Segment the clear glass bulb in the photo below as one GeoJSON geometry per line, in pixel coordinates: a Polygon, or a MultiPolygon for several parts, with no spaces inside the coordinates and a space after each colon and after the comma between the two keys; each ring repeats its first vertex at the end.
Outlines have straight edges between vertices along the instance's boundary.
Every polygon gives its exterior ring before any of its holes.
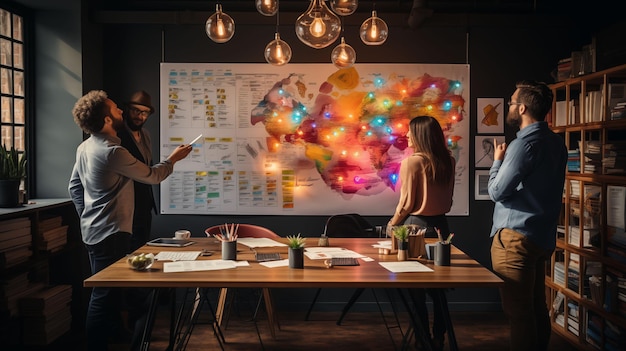
{"type": "Polygon", "coordinates": [[[330,45],[337,40],[341,33],[341,22],[339,17],[328,8],[323,0],[311,0],[308,10],[299,16],[296,22],[295,27],[296,34],[303,43],[311,47],[318,49],[326,47],[330,45]]]}
{"type": "Polygon", "coordinates": [[[273,65],[280,66],[286,64],[290,61],[292,54],[291,48],[285,41],[281,40],[278,31],[275,35],[275,39],[268,44],[265,49],[264,54],[265,58],[267,62],[273,65]]]}
{"type": "Polygon", "coordinates": [[[224,43],[230,40],[234,34],[235,29],[235,25],[233,19],[228,15],[222,12],[222,8],[220,4],[216,4],[216,12],[206,20],[206,33],[210,39],[217,43],[224,43]]]}
{"type": "Polygon", "coordinates": [[[334,65],[339,68],[349,68],[355,63],[356,59],[356,53],[354,49],[349,45],[345,43],[345,40],[342,36],[341,40],[341,44],[334,48],[331,54],[331,60],[334,65]]]}
{"type": "Polygon", "coordinates": [[[263,15],[266,16],[271,16],[275,15],[278,9],[278,1],[276,0],[255,0],[256,7],[258,12],[263,15]]]}
{"type": "Polygon", "coordinates": [[[371,17],[364,21],[360,28],[360,37],[364,44],[369,45],[379,45],[383,44],[386,40],[388,36],[388,27],[386,23],[381,19],[377,15],[376,11],[374,10],[371,17]]]}
{"type": "Polygon", "coordinates": [[[356,10],[358,6],[358,0],[331,0],[330,2],[332,10],[337,14],[341,16],[347,16],[353,14],[356,10]]]}

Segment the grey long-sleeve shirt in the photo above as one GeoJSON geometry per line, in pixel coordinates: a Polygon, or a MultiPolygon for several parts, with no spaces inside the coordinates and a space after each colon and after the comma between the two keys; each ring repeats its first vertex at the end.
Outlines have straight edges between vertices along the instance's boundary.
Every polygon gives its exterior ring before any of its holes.
{"type": "Polygon", "coordinates": [[[70,179],[68,189],[79,216],[83,242],[90,245],[96,244],[108,236],[117,232],[126,232],[131,233],[132,229],[134,201],[133,180],[148,184],[158,184],[169,176],[173,171],[173,164],[166,160],[151,167],[139,161],[120,145],[120,138],[101,134],[93,134],[79,145],[77,149],[75,162],[70,179]]]}

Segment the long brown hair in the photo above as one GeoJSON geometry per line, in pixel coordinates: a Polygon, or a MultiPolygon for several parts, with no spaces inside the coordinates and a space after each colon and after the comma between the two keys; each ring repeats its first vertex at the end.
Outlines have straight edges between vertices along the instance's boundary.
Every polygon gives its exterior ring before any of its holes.
{"type": "Polygon", "coordinates": [[[410,137],[415,151],[420,153],[426,158],[427,162],[425,170],[430,181],[439,184],[448,184],[454,176],[453,164],[450,151],[447,146],[443,132],[439,123],[436,119],[430,116],[419,116],[412,119],[409,126],[411,133],[410,137]]]}

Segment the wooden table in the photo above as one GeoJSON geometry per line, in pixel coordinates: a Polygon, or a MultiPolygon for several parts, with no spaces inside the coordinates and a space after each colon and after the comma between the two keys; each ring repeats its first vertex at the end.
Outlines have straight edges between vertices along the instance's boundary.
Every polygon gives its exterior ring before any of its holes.
{"type": "MultiPolygon", "coordinates": [[[[443,288],[499,287],[504,283],[501,279],[457,248],[452,247],[451,266],[434,266],[432,261],[420,261],[434,270],[433,272],[406,273],[392,273],[377,263],[381,261],[396,261],[396,255],[379,255],[379,249],[371,246],[381,240],[377,238],[330,238],[330,245],[349,249],[374,259],[371,263],[360,260],[360,266],[346,266],[327,268],[322,260],[309,260],[306,256],[304,269],[291,269],[287,267],[267,268],[260,265],[255,261],[254,251],[239,243],[237,259],[249,261],[250,266],[224,270],[170,273],[163,273],[163,262],[155,262],[149,271],[135,271],[130,269],[124,258],[83,281],[85,287],[139,287],[162,288],[306,288],[385,288],[398,289],[421,288],[435,288],[441,290],[442,306],[448,329],[448,336],[452,350],[457,348],[443,288]]],[[[220,243],[212,238],[192,238],[196,244],[182,248],[144,246],[136,252],[156,252],[177,250],[196,251],[204,249],[213,252],[212,256],[197,259],[219,259],[221,255],[220,243]]],[[[271,248],[257,248],[257,252],[280,252],[283,258],[287,258],[287,247],[273,247],[271,248]]],[[[309,238],[308,246],[315,246],[317,238],[309,238]]],[[[415,326],[419,325],[419,321],[413,320],[415,326]]]]}

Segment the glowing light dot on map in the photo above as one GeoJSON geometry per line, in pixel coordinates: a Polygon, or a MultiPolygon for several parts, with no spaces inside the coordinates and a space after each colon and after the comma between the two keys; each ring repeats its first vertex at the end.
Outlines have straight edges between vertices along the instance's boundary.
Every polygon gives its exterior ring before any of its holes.
{"type": "Polygon", "coordinates": [[[378,78],[375,78],[374,83],[376,87],[379,87],[383,85],[385,81],[384,80],[384,79],[380,77],[376,77],[378,78]]]}
{"type": "Polygon", "coordinates": [[[278,93],[281,95],[285,94],[284,93],[284,91],[282,88],[278,90],[278,93]]]}
{"type": "Polygon", "coordinates": [[[397,100],[395,104],[397,105],[395,106],[402,106],[403,104],[403,102],[399,100],[397,100]]]}
{"type": "Polygon", "coordinates": [[[390,101],[386,99],[383,101],[383,105],[386,107],[389,107],[390,103],[390,101]]]}
{"type": "Polygon", "coordinates": [[[369,92],[367,96],[368,96],[368,98],[372,99],[376,96],[375,95],[373,92],[369,92]]]}
{"type": "Polygon", "coordinates": [[[334,131],[333,134],[333,136],[338,136],[339,133],[336,131],[334,131]]]}
{"type": "Polygon", "coordinates": [[[402,128],[403,125],[401,124],[403,123],[399,123],[395,126],[398,128],[402,128]]]}
{"type": "Polygon", "coordinates": [[[330,135],[326,135],[326,139],[330,140],[329,139],[332,137],[330,135]]]}
{"type": "Polygon", "coordinates": [[[407,92],[407,90],[406,89],[402,89],[401,92],[402,94],[406,94],[407,92]]]}
{"type": "Polygon", "coordinates": [[[354,118],[353,114],[349,114],[348,116],[350,119],[354,118]]]}
{"type": "Polygon", "coordinates": [[[276,142],[275,144],[274,142],[274,147],[275,149],[279,148],[280,144],[281,143],[276,142]]]}
{"type": "Polygon", "coordinates": [[[367,125],[362,125],[361,128],[363,130],[367,130],[368,129],[367,125]]]}
{"type": "Polygon", "coordinates": [[[275,111],[274,113],[273,111],[273,117],[277,117],[278,115],[279,114],[275,111]]]}
{"type": "Polygon", "coordinates": [[[341,156],[346,156],[347,155],[347,151],[346,150],[342,150],[341,154],[343,155],[341,156]]]}
{"type": "Polygon", "coordinates": [[[392,184],[396,184],[396,183],[398,179],[398,175],[396,174],[391,174],[389,177],[389,178],[392,183],[392,184]]]}
{"type": "Polygon", "coordinates": [[[430,88],[431,87],[432,88],[436,88],[436,85],[435,84],[431,84],[430,88]]]}
{"type": "Polygon", "coordinates": [[[428,105],[427,108],[429,110],[433,110],[433,106],[432,105],[428,105]]]}
{"type": "Polygon", "coordinates": [[[359,155],[359,152],[354,152],[353,156],[356,157],[360,156],[359,155]]]}
{"type": "Polygon", "coordinates": [[[376,123],[377,121],[377,124],[382,126],[385,123],[385,119],[383,118],[377,118],[376,123]]]}
{"type": "Polygon", "coordinates": [[[371,130],[370,132],[369,130],[366,134],[367,136],[371,136],[372,134],[371,130]]]}
{"type": "Polygon", "coordinates": [[[282,119],[279,118],[277,121],[278,123],[282,123],[282,119]]]}
{"type": "Polygon", "coordinates": [[[298,136],[299,134],[300,136],[304,134],[301,130],[298,130],[297,134],[298,132],[298,136]]]}
{"type": "Polygon", "coordinates": [[[354,180],[354,183],[358,184],[362,182],[362,178],[359,176],[355,176],[353,180],[354,180]]]}
{"type": "Polygon", "coordinates": [[[313,123],[311,124],[312,128],[316,128],[317,127],[316,123],[313,123]]]}
{"type": "Polygon", "coordinates": [[[454,114],[451,118],[454,120],[458,119],[457,118],[456,114],[455,116],[454,114]]]}
{"type": "Polygon", "coordinates": [[[443,109],[445,110],[449,110],[452,106],[452,103],[449,101],[445,101],[443,105],[443,109]]]}
{"type": "Polygon", "coordinates": [[[343,176],[338,176],[337,180],[340,182],[343,182],[344,179],[343,176]]]}
{"type": "Polygon", "coordinates": [[[325,112],[324,115],[325,118],[330,118],[331,116],[330,112],[325,112]]]}

